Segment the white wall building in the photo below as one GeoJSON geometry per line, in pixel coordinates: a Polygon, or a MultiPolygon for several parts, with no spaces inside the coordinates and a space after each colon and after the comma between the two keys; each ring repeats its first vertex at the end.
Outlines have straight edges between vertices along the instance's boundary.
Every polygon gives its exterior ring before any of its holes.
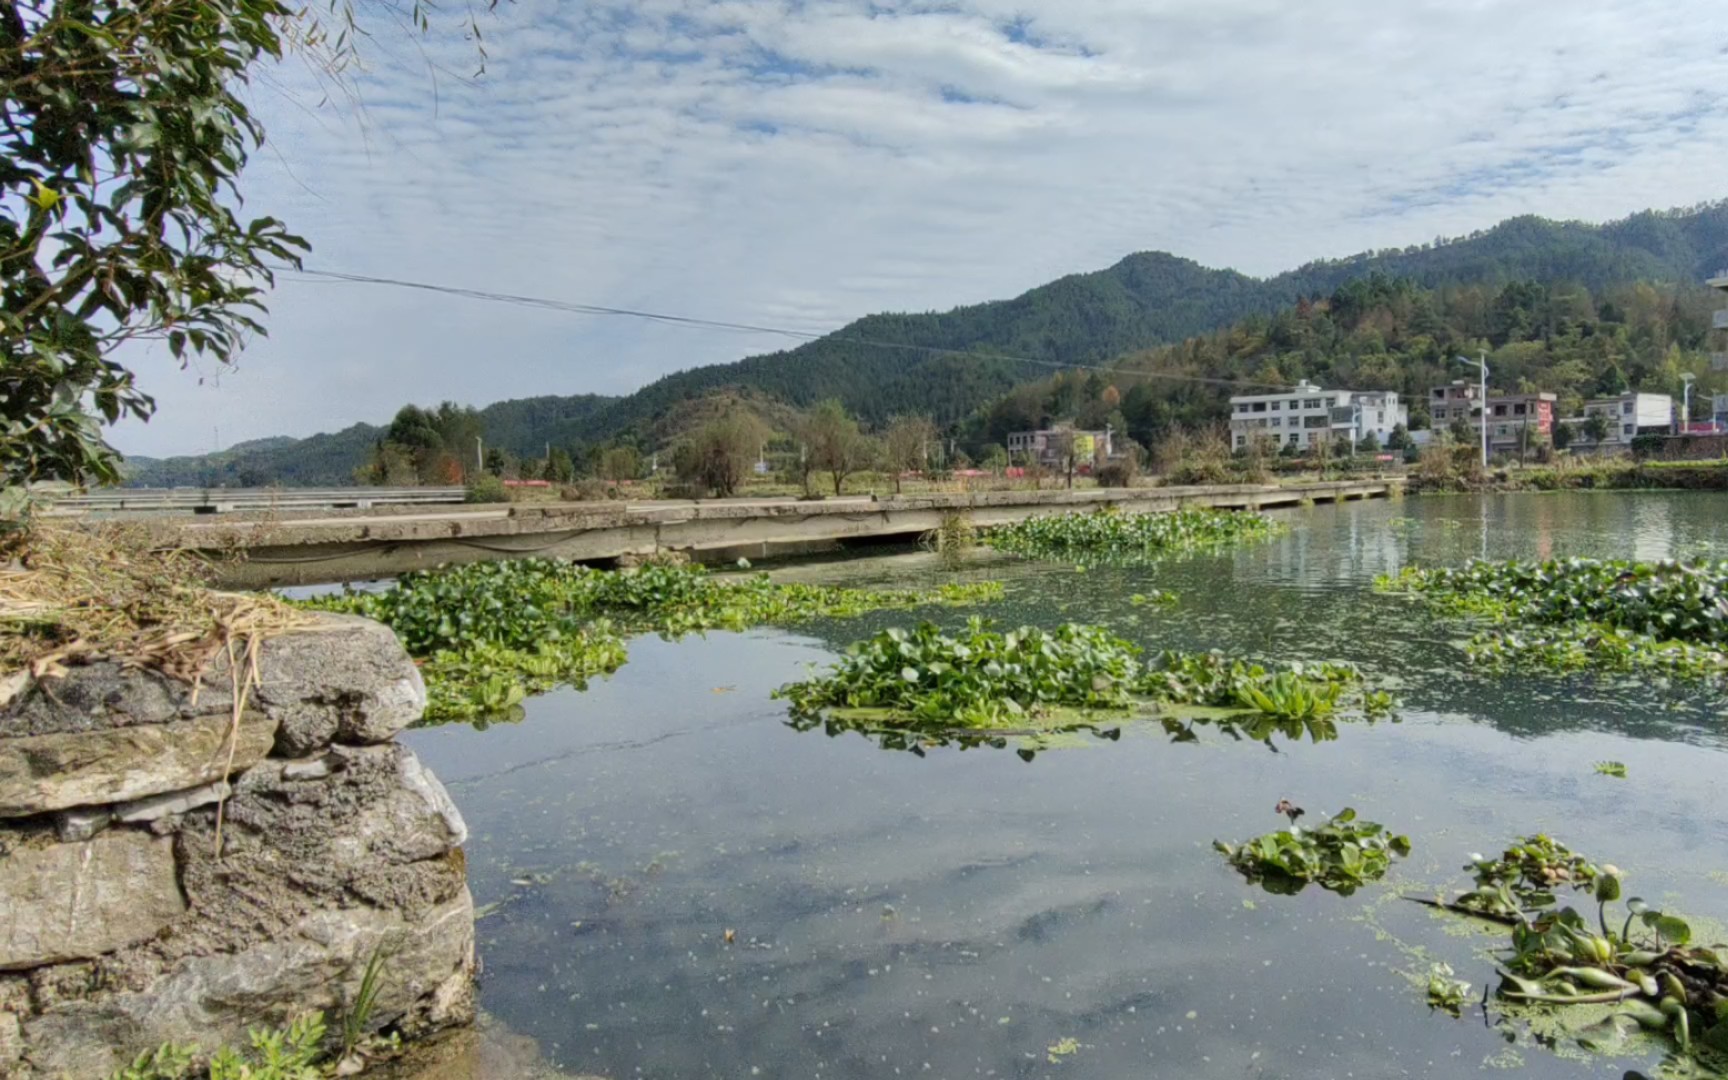
{"type": "Polygon", "coordinates": [[[1592,399],[1584,403],[1581,421],[1573,425],[1575,438],[1586,443],[1591,442],[1585,427],[1591,416],[1601,415],[1609,426],[1608,434],[1600,444],[1605,447],[1628,446],[1637,435],[1650,433],[1667,434],[1673,430],[1675,413],[1672,396],[1665,394],[1629,392],[1612,397],[1592,399]]]}
{"type": "Polygon", "coordinates": [[[1262,439],[1269,448],[1307,450],[1319,439],[1346,440],[1355,445],[1372,432],[1383,446],[1394,428],[1407,422],[1407,407],[1399,403],[1398,393],[1389,391],[1356,392],[1345,390],[1326,390],[1304,381],[1291,390],[1273,394],[1242,395],[1230,397],[1231,412],[1230,423],[1232,449],[1244,449],[1255,439],[1262,439]]]}

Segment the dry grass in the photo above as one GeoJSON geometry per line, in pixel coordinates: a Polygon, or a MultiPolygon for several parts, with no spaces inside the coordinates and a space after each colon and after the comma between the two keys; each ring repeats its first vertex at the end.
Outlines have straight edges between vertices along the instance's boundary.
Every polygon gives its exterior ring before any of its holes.
{"type": "Polygon", "coordinates": [[[28,671],[35,678],[62,676],[68,664],[100,658],[113,659],[130,666],[153,669],[194,684],[219,654],[254,654],[258,640],[306,625],[309,617],[268,596],[214,592],[207,588],[208,564],[191,553],[159,549],[145,527],[112,524],[93,527],[56,526],[39,522],[32,530],[8,540],[0,554],[0,672],[28,671]]]}

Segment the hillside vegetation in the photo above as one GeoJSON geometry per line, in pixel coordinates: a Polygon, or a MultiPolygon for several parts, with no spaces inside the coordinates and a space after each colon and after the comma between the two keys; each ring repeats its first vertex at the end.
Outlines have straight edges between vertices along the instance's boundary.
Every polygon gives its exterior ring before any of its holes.
{"type": "MultiPolygon", "coordinates": [[[[1567,392],[1585,392],[1609,365],[1619,367],[1633,386],[1662,382],[1649,361],[1654,339],[1639,340],[1646,301],[1675,309],[1663,347],[1698,348],[1693,320],[1705,301],[1696,283],[1728,261],[1728,201],[1682,211],[1646,212],[1604,226],[1519,217],[1471,236],[1311,263],[1272,278],[1258,279],[1158,252],[1132,254],[1106,270],[1063,277],[1017,297],[937,313],[872,315],[798,348],[671,374],[626,397],[546,397],[499,403],[478,411],[486,443],[525,457],[559,446],[581,461],[585,449],[617,441],[656,451],[676,436],[678,409],[722,391],[741,391],[799,409],[833,398],[870,426],[912,412],[930,415],[943,429],[962,429],[973,446],[998,441],[1011,414],[1016,424],[1050,409],[1032,403],[1054,364],[1120,365],[1127,371],[1288,382],[1304,376],[1335,385],[1420,392],[1448,372],[1444,356],[1462,344],[1533,346],[1504,357],[1509,380],[1548,378],[1558,366],[1567,392]],[[1533,320],[1527,327],[1494,322],[1508,285],[1545,290],[1545,298],[1504,301],[1533,320]],[[1626,352],[1613,334],[1598,342],[1595,324],[1627,326],[1626,352]],[[1007,412],[991,408],[1003,395],[1030,381],[1007,412]],[[1341,285],[1375,278],[1368,293],[1339,292],[1341,285]],[[1579,344],[1550,350],[1549,342],[1575,332],[1579,344]],[[1589,370],[1563,367],[1565,358],[1576,359],[1589,370]]],[[[132,461],[133,484],[341,484],[362,464],[386,429],[359,424],[338,434],[240,447],[209,457],[132,461]]],[[[1220,416],[1221,392],[1198,383],[1123,376],[1121,414],[1129,430],[1143,442],[1171,423],[1220,416]]]]}

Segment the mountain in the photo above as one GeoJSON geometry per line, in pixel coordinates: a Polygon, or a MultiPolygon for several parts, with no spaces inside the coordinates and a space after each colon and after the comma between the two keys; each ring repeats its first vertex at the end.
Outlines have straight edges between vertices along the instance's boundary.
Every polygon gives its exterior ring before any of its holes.
{"type": "MultiPolygon", "coordinates": [[[[320,434],[302,439],[274,437],[239,443],[218,453],[161,459],[133,456],[126,460],[126,485],[135,487],[216,486],[339,486],[353,483],[354,473],[387,431],[387,427],[360,423],[333,434],[320,434]]],[[[620,399],[600,395],[546,396],[497,402],[478,411],[487,444],[523,456],[541,455],[547,444],[565,446],[580,441],[593,417],[620,399]]]]}
{"type": "MultiPolygon", "coordinates": [[[[869,424],[909,411],[931,414],[943,427],[956,424],[1018,385],[1063,365],[1104,363],[1122,355],[1206,334],[1252,316],[1271,316],[1301,300],[1329,296],[1346,282],[1379,274],[1431,289],[1467,285],[1495,287],[1521,281],[1576,284],[1593,291],[1636,282],[1695,283],[1728,262],[1728,201],[1681,210],[1649,211],[1603,225],[1519,217],[1470,236],[1314,262],[1263,280],[1159,252],[1133,253],[1105,270],[1069,275],[1012,298],[928,313],[870,315],[798,348],[670,374],[621,399],[546,397],[498,403],[483,410],[488,443],[531,455],[545,448],[664,437],[664,419],[676,406],[724,390],[748,390],[799,408],[833,397],[869,424]]],[[[345,482],[381,430],[361,425],[342,432],[247,452],[135,463],[130,483],[269,482],[296,484],[345,482]]]]}

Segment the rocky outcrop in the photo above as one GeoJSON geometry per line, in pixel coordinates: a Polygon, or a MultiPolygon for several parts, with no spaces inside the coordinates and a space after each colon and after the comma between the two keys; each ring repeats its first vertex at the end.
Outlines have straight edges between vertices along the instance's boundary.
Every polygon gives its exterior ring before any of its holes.
{"type": "Polygon", "coordinates": [[[17,837],[5,856],[6,873],[0,880],[0,971],[34,967],[47,963],[90,958],[151,938],[188,909],[178,881],[171,839],[128,830],[105,834],[83,843],[61,844],[51,834],[17,837]]]}
{"type": "Polygon", "coordinates": [[[473,1013],[473,914],[462,851],[467,829],[441,783],[391,737],[420,714],[425,694],[417,670],[388,630],[363,619],[335,618],[264,643],[237,727],[230,678],[220,665],[197,688],[104,662],[74,669],[65,678],[25,687],[0,708],[0,844],[0,1077],[104,1076],[141,1052],[168,1042],[206,1047],[246,1044],[248,1029],[322,1010],[337,1030],[375,957],[383,974],[368,1025],[411,1036],[467,1022],[473,1013]]]}

